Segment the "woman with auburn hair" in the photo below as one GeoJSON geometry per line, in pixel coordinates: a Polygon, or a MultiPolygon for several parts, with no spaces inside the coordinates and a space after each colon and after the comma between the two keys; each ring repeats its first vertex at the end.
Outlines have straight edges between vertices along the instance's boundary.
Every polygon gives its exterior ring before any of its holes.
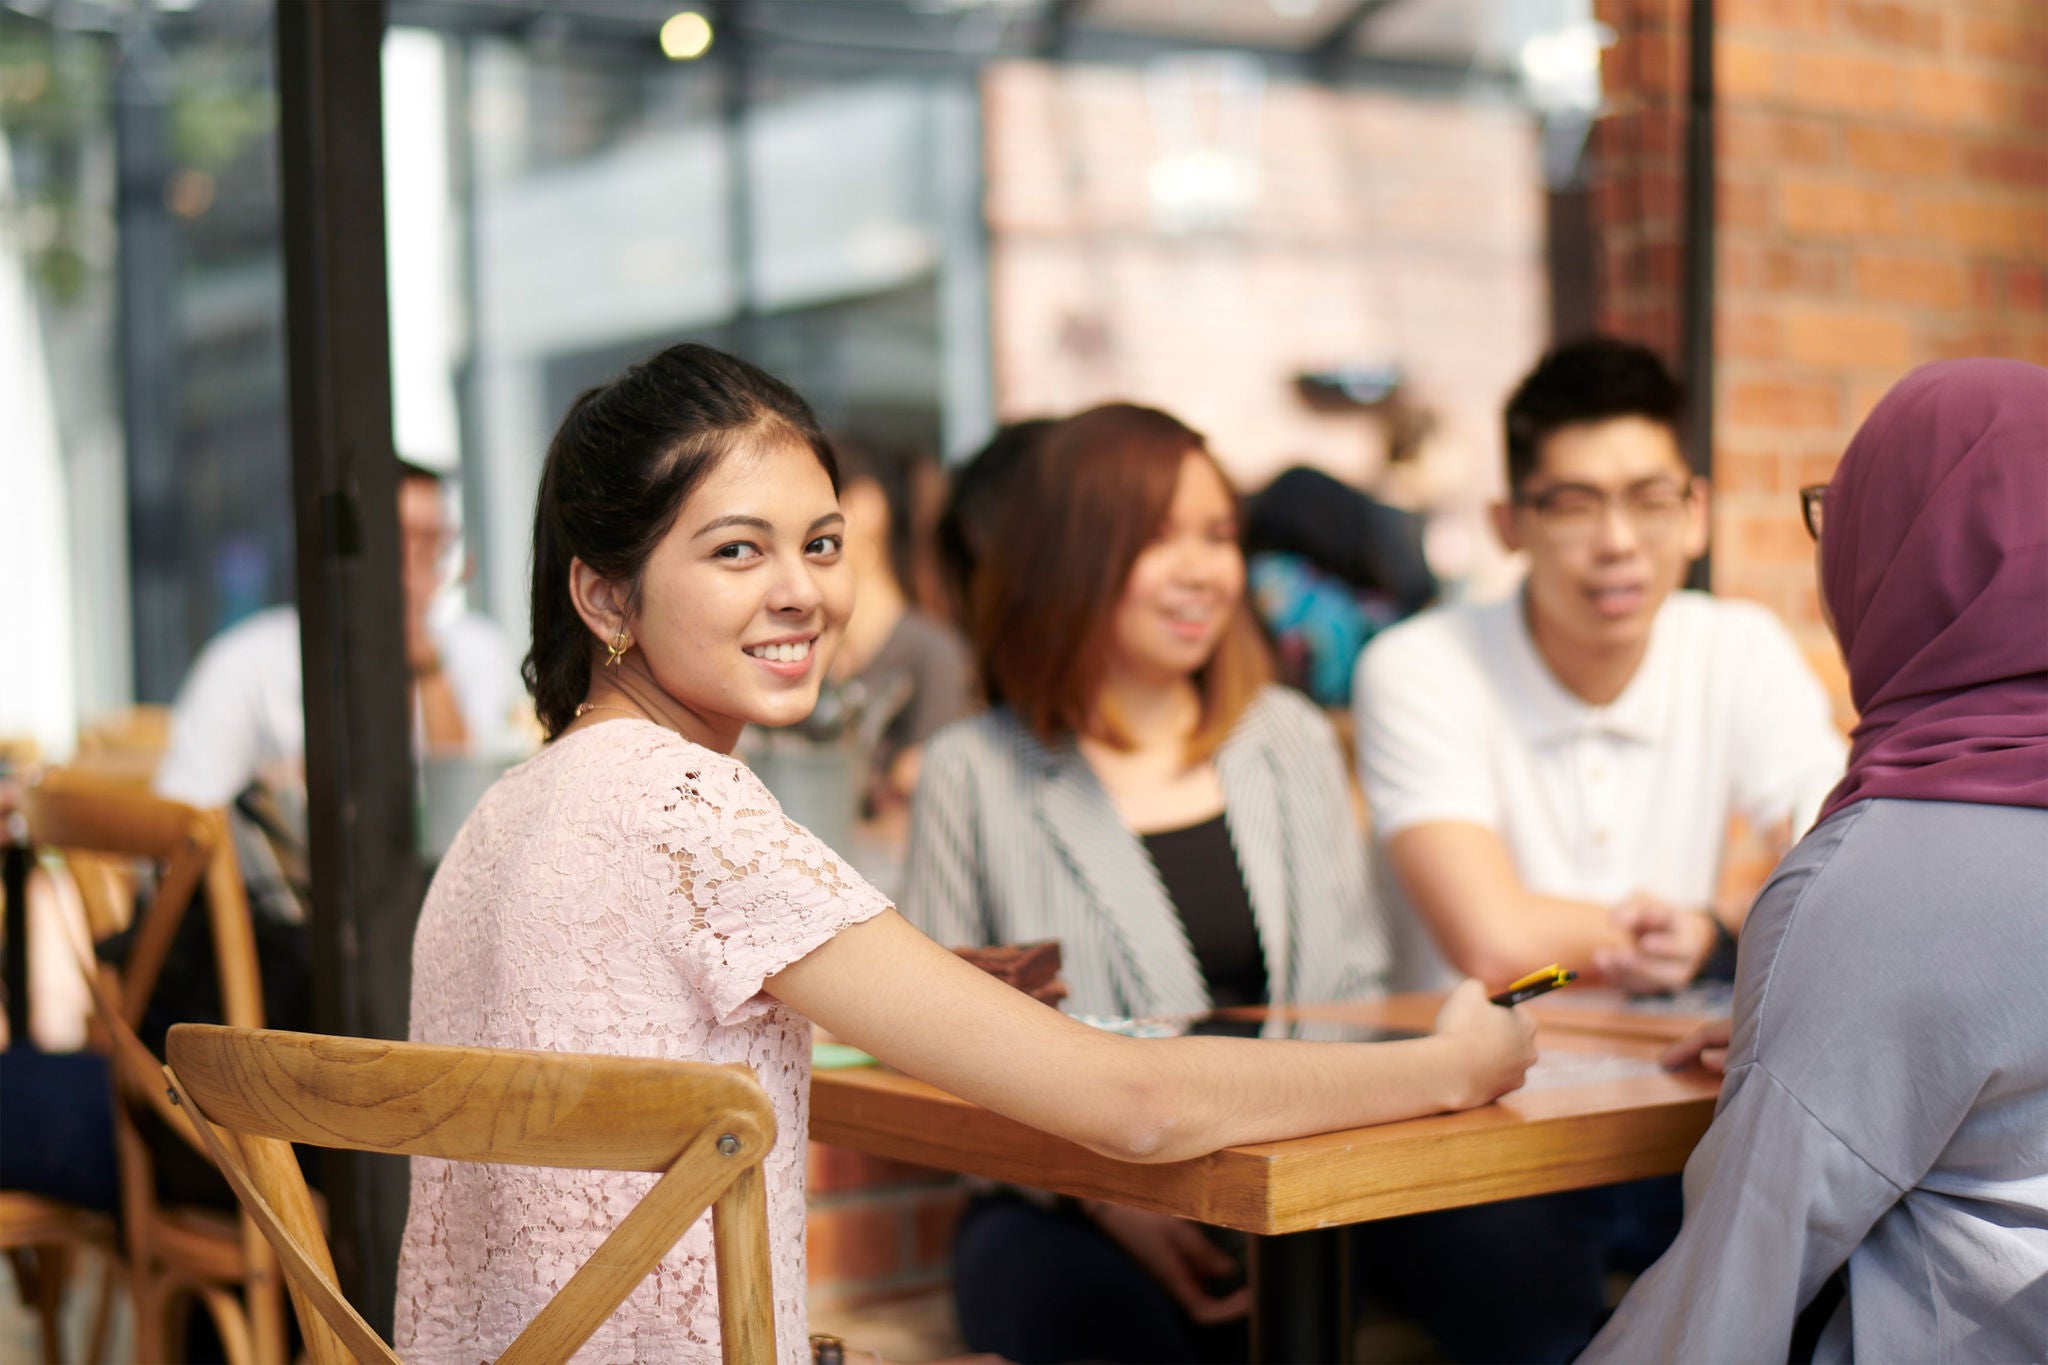
{"type": "MultiPolygon", "coordinates": [[[[1363,838],[1353,819],[1334,731],[1307,699],[1270,684],[1270,661],[1247,608],[1236,499],[1200,435],[1163,411],[1115,403],[1071,417],[1048,432],[1020,479],[975,587],[974,637],[993,708],[933,737],[913,813],[903,913],[941,943],[970,946],[1059,939],[1073,1012],[1109,1016],[1194,1015],[1215,1007],[1342,999],[1378,992],[1388,956],[1384,929],[1368,900],[1363,838]]],[[[1015,1191],[977,1198],[964,1217],[955,1247],[956,1294],[969,1346],[1017,1360],[1190,1360],[1241,1353],[1246,1296],[1234,1260],[1191,1223],[1117,1206],[1049,1206],[1015,1191]]]]}

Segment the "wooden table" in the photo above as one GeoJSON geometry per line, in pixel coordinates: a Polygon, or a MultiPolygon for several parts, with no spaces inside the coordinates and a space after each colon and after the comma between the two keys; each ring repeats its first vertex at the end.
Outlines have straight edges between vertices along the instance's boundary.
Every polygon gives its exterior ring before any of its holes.
{"type": "MultiPolygon", "coordinates": [[[[1062,1193],[1156,1210],[1253,1234],[1254,1356],[1261,1360],[1338,1359],[1348,1354],[1348,1292],[1338,1238],[1300,1236],[1357,1222],[1676,1173],[1710,1122],[1719,1080],[1698,1070],[1669,1074],[1648,1065],[1667,1042],[1698,1022],[1697,1017],[1564,1007],[1539,1011],[1541,1061],[1532,1086],[1481,1109],[1220,1151],[1196,1160],[1160,1165],[1121,1163],[977,1107],[904,1075],[873,1069],[816,1072],[812,1081],[810,1138],[900,1160],[1062,1193]]],[[[1440,996],[1397,996],[1374,1002],[1294,1008],[1281,1014],[1305,1020],[1341,1019],[1424,1030],[1440,996]]]]}

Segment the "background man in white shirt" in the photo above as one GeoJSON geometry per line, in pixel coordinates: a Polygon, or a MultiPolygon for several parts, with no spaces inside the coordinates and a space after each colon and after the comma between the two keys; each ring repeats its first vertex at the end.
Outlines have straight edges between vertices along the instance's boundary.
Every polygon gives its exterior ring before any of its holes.
{"type": "MultiPolygon", "coordinates": [[[[1364,652],[1354,683],[1361,774],[1396,899],[1396,983],[1409,989],[1447,984],[1447,966],[1498,984],[1555,960],[1638,992],[1688,984],[1738,927],[1743,908],[1715,906],[1731,813],[1784,839],[1809,824],[1842,771],[1846,749],[1831,722],[1827,697],[1782,626],[1761,607],[1678,590],[1708,540],[1707,488],[1687,467],[1676,438],[1682,391],[1654,353],[1616,340],[1593,339],[1554,349],[1521,384],[1506,409],[1510,501],[1494,509],[1498,534],[1529,563],[1523,589],[1500,604],[1439,607],[1379,635],[1364,652]]],[[[1577,1354],[1603,1319],[1606,1275],[1645,1269],[1677,1232],[1681,1202],[1675,1177],[1393,1220],[1361,1230],[1354,1244],[1367,1282],[1426,1325],[1448,1358],[1460,1360],[1567,1360],[1577,1354]],[[1487,1285],[1487,1312],[1471,1312],[1472,1285],[1487,1285]]]]}
{"type": "MultiPolygon", "coordinates": [[[[153,784],[163,796],[201,806],[225,806],[253,784],[279,792],[303,791],[305,732],[298,613],[289,604],[259,612],[218,635],[205,646],[187,676],[173,710],[169,745],[153,784]]],[[[425,468],[402,462],[399,497],[406,646],[415,702],[418,746],[423,755],[494,752],[517,742],[513,718],[524,693],[517,652],[495,623],[441,599],[453,535],[440,476],[425,468]]]]}
{"type": "Polygon", "coordinates": [[[1510,500],[1494,509],[1498,534],[1529,561],[1523,590],[1499,604],[1442,607],[1384,633],[1364,652],[1355,688],[1361,772],[1385,861],[1412,916],[1396,973],[1406,986],[1437,985],[1446,966],[1499,983],[1555,960],[1640,992],[1682,987],[1739,925],[1746,905],[1715,906],[1731,814],[1785,842],[1812,821],[1846,757],[1823,690],[1781,624],[1762,607],[1678,590],[1708,536],[1707,486],[1689,471],[1676,440],[1681,390],[1654,353],[1620,341],[1595,338],[1553,350],[1519,386],[1506,411],[1510,500]]]}

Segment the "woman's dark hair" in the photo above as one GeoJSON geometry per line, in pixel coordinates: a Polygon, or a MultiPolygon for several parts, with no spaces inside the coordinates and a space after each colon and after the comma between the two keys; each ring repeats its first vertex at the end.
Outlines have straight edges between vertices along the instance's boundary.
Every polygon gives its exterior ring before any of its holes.
{"type": "Polygon", "coordinates": [[[1040,417],[1021,420],[1000,427],[988,442],[953,472],[949,494],[935,529],[938,556],[957,624],[970,635],[974,575],[995,536],[1007,500],[1021,470],[1046,434],[1057,425],[1057,419],[1040,417]]]}
{"type": "Polygon", "coordinates": [[[835,430],[829,439],[838,462],[841,485],[847,487],[864,480],[873,482],[880,491],[890,519],[886,550],[888,564],[899,585],[908,592],[913,583],[918,530],[918,491],[921,472],[933,458],[918,445],[884,435],[835,430]]]}
{"type": "Polygon", "coordinates": [[[685,343],[668,349],[574,400],[550,444],[542,472],[535,514],[531,614],[533,644],[521,669],[543,727],[550,739],[569,724],[589,688],[594,641],[569,594],[571,561],[578,558],[607,579],[628,583],[628,601],[637,601],[640,572],[693,491],[727,454],[748,439],[780,433],[807,444],[839,490],[836,460],[809,407],[794,390],[751,364],[703,345],[685,343]]]}
{"type": "Polygon", "coordinates": [[[1664,425],[1676,435],[1686,399],[1681,385],[1656,352],[1630,341],[1595,335],[1558,346],[1546,353],[1509,398],[1504,414],[1509,490],[1513,494],[1539,466],[1542,442],[1562,427],[1634,415],[1664,425]]]}

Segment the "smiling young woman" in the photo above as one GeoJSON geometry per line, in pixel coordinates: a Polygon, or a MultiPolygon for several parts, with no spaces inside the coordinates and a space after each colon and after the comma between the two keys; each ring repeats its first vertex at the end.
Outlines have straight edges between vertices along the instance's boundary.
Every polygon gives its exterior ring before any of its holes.
{"type": "MultiPolygon", "coordinates": [[[[1059,939],[1072,1008],[1089,1015],[1188,1015],[1221,1006],[1343,999],[1379,990],[1387,940],[1368,896],[1362,834],[1353,817],[1333,728],[1305,698],[1272,685],[1266,652],[1247,608],[1236,499],[1200,435],[1163,411],[1115,403],[1074,416],[1048,431],[1017,481],[976,590],[976,643],[993,709],[934,737],[913,811],[904,908],[914,923],[948,945],[1059,939]]],[[[1242,1354],[1245,1344],[1229,1325],[1247,1306],[1234,1263],[1189,1223],[1129,1209],[1051,1207],[1011,1194],[975,1201],[955,1243],[955,1284],[967,1343],[1012,1359],[1187,1360],[1242,1354]]]]}
{"type": "MultiPolygon", "coordinates": [[[[1218,1148],[1481,1103],[1518,1084],[1533,1055],[1530,1026],[1470,987],[1453,996],[1432,1037],[1379,1045],[1122,1038],[1095,1031],[1003,985],[921,936],[823,843],[788,819],[731,748],[743,724],[787,724],[808,714],[852,607],[832,453],[802,399],[761,370],[702,346],[676,346],[577,400],[549,449],[536,510],[533,648],[525,668],[550,744],[487,791],[440,865],[415,934],[411,1027],[415,1040],[474,1046],[606,1053],[747,1064],[772,1095],[777,1141],[765,1163],[778,1356],[804,1359],[803,1170],[811,1020],[906,1071],[998,1112],[1130,1161],[1180,1160],[1218,1148]]],[[[646,1190],[652,1176],[453,1164],[417,1158],[399,1275],[396,1345],[411,1360],[458,1360],[498,1354],[646,1190]]],[[[586,1345],[589,1358],[711,1362],[721,1355],[708,1214],[586,1345]]]]}

